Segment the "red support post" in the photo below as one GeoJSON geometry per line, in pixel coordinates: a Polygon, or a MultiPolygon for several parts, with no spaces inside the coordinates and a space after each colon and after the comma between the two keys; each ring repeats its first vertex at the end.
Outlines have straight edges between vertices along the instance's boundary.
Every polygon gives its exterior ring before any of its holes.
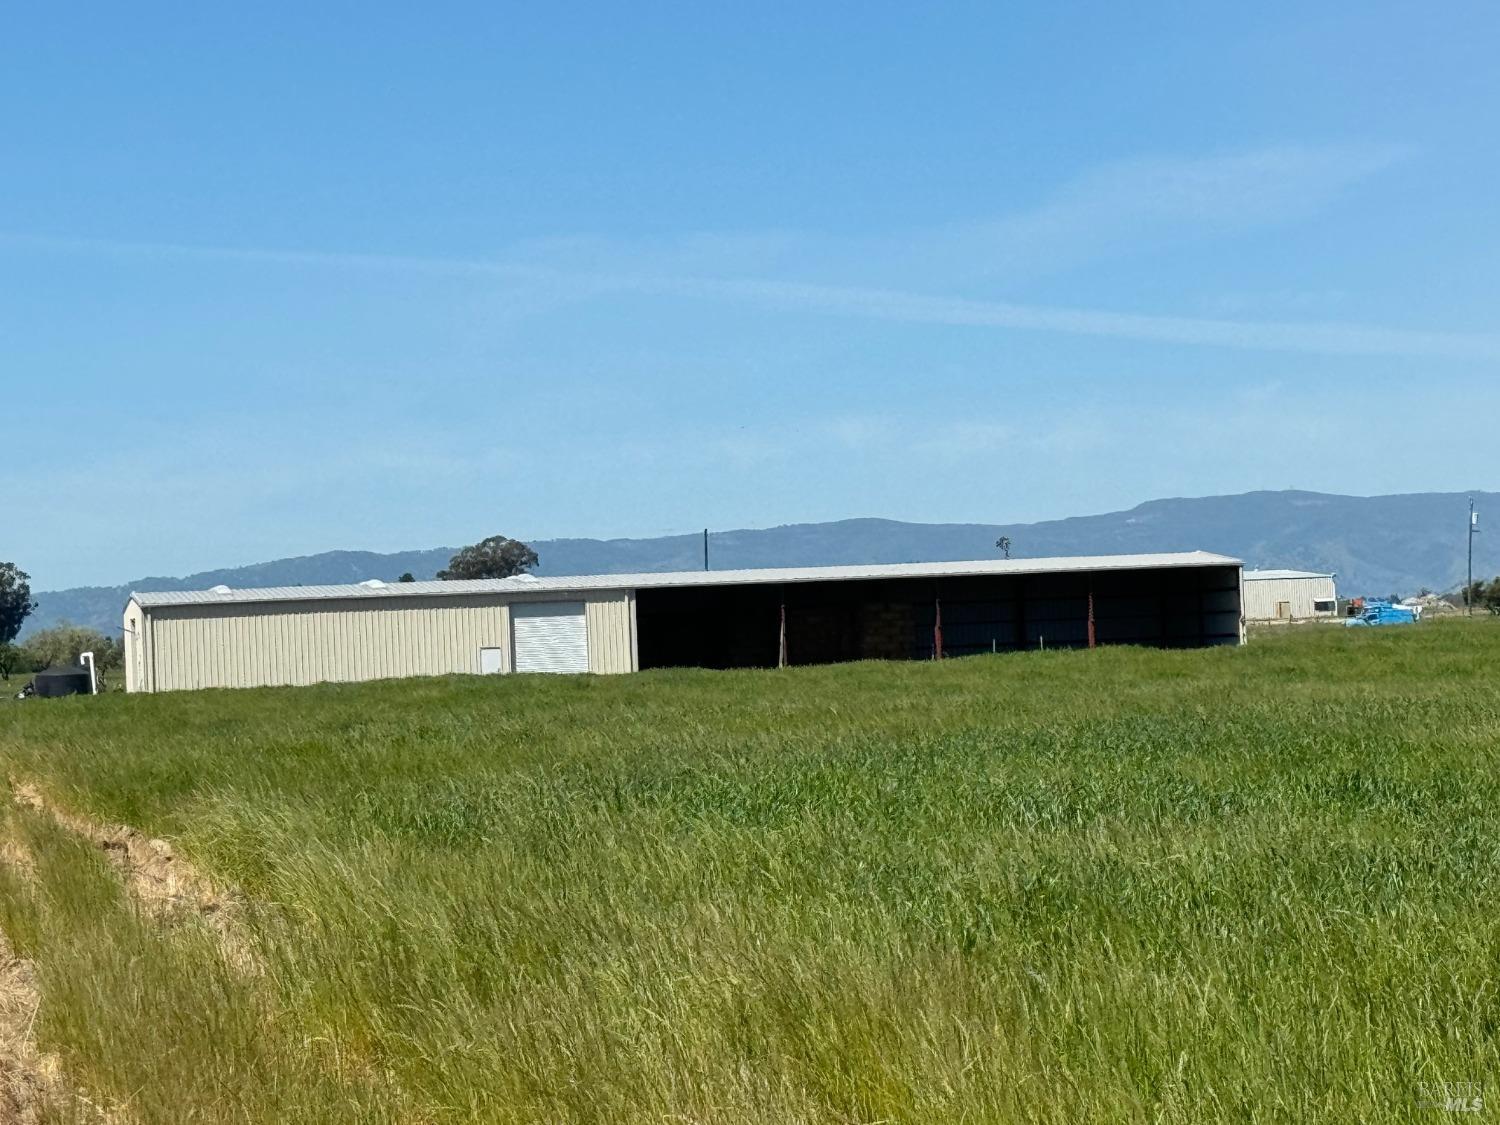
{"type": "Polygon", "coordinates": [[[935,597],[934,649],[934,659],[943,660],[943,643],[941,609],[941,602],[940,597],[935,597]]]}
{"type": "Polygon", "coordinates": [[[1087,644],[1089,649],[1096,648],[1096,635],[1094,598],[1091,579],[1088,587],[1087,610],[1087,644]]]}

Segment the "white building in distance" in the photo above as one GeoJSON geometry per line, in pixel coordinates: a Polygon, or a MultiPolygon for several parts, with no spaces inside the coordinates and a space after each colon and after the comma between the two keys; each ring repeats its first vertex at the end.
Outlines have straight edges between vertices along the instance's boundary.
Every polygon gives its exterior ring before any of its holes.
{"type": "Polygon", "coordinates": [[[1337,599],[1334,574],[1284,569],[1244,570],[1244,612],[1246,621],[1296,621],[1337,615],[1337,599]]]}

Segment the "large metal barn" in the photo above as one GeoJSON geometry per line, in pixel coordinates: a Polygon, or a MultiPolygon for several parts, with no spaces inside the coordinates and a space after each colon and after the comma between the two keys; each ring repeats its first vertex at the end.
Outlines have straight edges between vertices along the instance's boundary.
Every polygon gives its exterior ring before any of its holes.
{"type": "Polygon", "coordinates": [[[124,613],[127,689],[132,691],[303,684],[459,673],[568,672],[616,673],[675,666],[718,668],[771,667],[871,659],[939,659],[982,653],[1113,644],[1189,647],[1242,643],[1244,636],[1241,563],[1224,555],[1189,553],[542,578],[526,575],[504,580],[241,589],[132,594],[124,613]]]}

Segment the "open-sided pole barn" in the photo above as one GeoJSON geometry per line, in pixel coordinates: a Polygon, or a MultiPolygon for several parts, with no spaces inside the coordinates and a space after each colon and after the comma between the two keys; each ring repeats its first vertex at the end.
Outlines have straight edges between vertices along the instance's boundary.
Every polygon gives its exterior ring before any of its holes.
{"type": "Polygon", "coordinates": [[[1241,563],[1224,555],[1189,553],[568,577],[307,587],[132,594],[124,613],[127,685],[130,691],[299,684],[461,673],[564,672],[620,673],[658,667],[770,667],[867,659],[927,659],[1038,648],[1130,644],[1178,648],[1243,642],[1241,563]]]}

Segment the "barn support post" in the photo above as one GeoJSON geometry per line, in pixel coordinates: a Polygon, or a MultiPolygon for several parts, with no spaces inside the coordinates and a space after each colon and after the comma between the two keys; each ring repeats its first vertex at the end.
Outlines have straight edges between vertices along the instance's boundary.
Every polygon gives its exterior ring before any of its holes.
{"type": "Polygon", "coordinates": [[[934,659],[939,660],[943,659],[943,644],[941,602],[940,596],[935,595],[934,602],[935,608],[934,631],[933,635],[934,647],[934,659]]]}
{"type": "Polygon", "coordinates": [[[1197,578],[1198,590],[1198,643],[1200,647],[1206,645],[1206,618],[1208,611],[1208,605],[1207,592],[1204,586],[1204,580],[1200,572],[1197,578]]]}
{"type": "Polygon", "coordinates": [[[1088,584],[1087,601],[1087,646],[1090,650],[1096,647],[1096,629],[1093,586],[1091,577],[1088,584]]]}
{"type": "Polygon", "coordinates": [[[778,668],[785,668],[788,664],[787,641],[786,608],[783,594],[780,602],[779,615],[778,668]]]}

